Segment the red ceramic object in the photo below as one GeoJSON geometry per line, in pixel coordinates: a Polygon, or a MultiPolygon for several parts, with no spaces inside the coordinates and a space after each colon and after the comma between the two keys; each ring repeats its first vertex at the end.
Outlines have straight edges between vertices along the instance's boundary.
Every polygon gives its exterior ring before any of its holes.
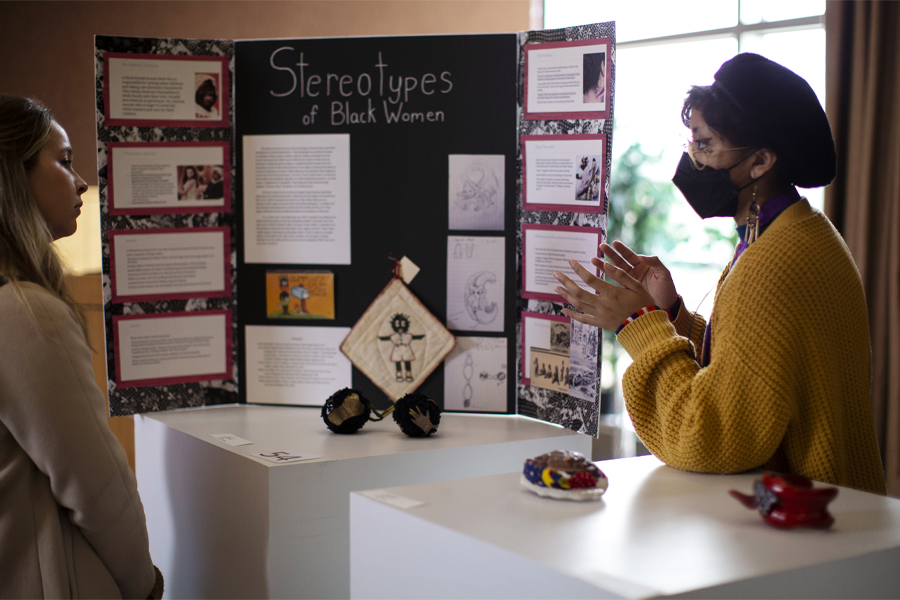
{"type": "Polygon", "coordinates": [[[812,481],[803,476],[767,473],[754,483],[754,496],[746,495],[733,490],[728,493],[746,507],[758,509],[766,523],[776,528],[787,529],[798,527],[805,527],[827,529],[833,524],[834,519],[827,510],[827,504],[837,496],[838,489],[833,487],[813,488],[812,481]]]}

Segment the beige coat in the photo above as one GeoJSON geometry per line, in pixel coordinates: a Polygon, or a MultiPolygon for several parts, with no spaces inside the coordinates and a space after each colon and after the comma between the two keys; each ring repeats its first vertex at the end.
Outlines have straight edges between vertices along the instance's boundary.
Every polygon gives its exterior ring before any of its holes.
{"type": "Polygon", "coordinates": [[[90,353],[73,313],[65,304],[40,287],[26,282],[20,286],[32,312],[22,303],[11,284],[0,286],[0,597],[47,598],[147,598],[156,580],[150,556],[144,512],[134,477],[121,446],[108,428],[103,394],[94,381],[90,353]]]}

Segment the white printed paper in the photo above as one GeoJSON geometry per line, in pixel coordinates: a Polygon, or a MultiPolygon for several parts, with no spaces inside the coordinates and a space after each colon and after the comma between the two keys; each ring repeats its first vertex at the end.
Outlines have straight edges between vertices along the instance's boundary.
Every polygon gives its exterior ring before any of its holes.
{"type": "Polygon", "coordinates": [[[449,155],[449,230],[503,230],[505,210],[505,155],[449,155]]]}
{"type": "Polygon", "coordinates": [[[562,47],[542,47],[538,45],[528,49],[527,86],[527,113],[563,113],[606,110],[608,103],[606,93],[607,47],[605,43],[594,45],[573,45],[562,47]],[[597,55],[602,64],[595,77],[590,77],[585,66],[591,58],[586,59],[584,55],[597,55]]]}
{"type": "Polygon", "coordinates": [[[112,166],[110,205],[112,210],[135,212],[166,208],[173,209],[225,207],[224,168],[229,162],[224,154],[225,145],[214,146],[202,145],[165,145],[143,144],[139,147],[110,144],[108,164],[112,166]]]}
{"type": "Polygon", "coordinates": [[[561,272],[585,290],[594,291],[577,276],[570,265],[568,260],[575,260],[590,272],[596,275],[597,269],[589,262],[599,254],[600,230],[593,232],[578,231],[574,228],[552,229],[524,228],[524,276],[523,295],[532,294],[550,295],[560,298],[554,289],[561,285],[552,274],[561,272]]]}
{"type": "Polygon", "coordinates": [[[568,140],[548,139],[552,136],[541,136],[545,139],[524,139],[525,173],[525,200],[527,204],[559,205],[567,207],[559,210],[578,210],[579,208],[599,206],[602,196],[604,159],[603,139],[588,139],[567,135],[568,140]]]}
{"type": "Polygon", "coordinates": [[[350,215],[350,134],[293,135],[243,136],[243,145],[245,262],[250,263],[308,264],[351,264],[350,215]]]}
{"type": "Polygon", "coordinates": [[[222,102],[225,95],[222,85],[224,81],[221,61],[180,59],[176,60],[129,57],[110,57],[108,63],[109,115],[112,120],[152,120],[201,122],[206,121],[220,121],[227,108],[222,102]],[[212,91],[209,104],[197,92],[208,88],[212,91]]]}
{"type": "Polygon", "coordinates": [[[228,372],[229,358],[226,351],[231,334],[225,314],[199,314],[180,316],[166,316],[130,319],[124,318],[117,321],[117,366],[121,382],[154,380],[159,383],[166,383],[170,380],[209,375],[220,375],[228,372]]]}
{"type": "Polygon", "coordinates": [[[454,330],[503,332],[504,328],[505,298],[505,237],[480,237],[448,236],[447,281],[447,327],[454,330]]]}
{"type": "Polygon", "coordinates": [[[237,436],[233,434],[227,433],[222,433],[218,434],[211,434],[211,436],[218,440],[231,446],[235,446],[252,445],[253,442],[244,439],[237,436]]]}
{"type": "Polygon", "coordinates": [[[272,404],[311,405],[320,406],[336,391],[346,387],[352,387],[352,364],[339,350],[340,345],[349,333],[350,328],[322,327],[247,326],[245,330],[247,401],[272,404]]]}
{"type": "Polygon", "coordinates": [[[169,296],[210,292],[226,293],[225,262],[231,258],[226,255],[226,243],[228,235],[225,230],[187,229],[160,233],[139,230],[139,234],[111,232],[114,251],[112,261],[113,290],[116,297],[169,296]]]}
{"type": "Polygon", "coordinates": [[[424,502],[405,497],[383,490],[372,490],[359,493],[364,496],[391,506],[405,510],[424,505],[424,502]]]}
{"type": "Polygon", "coordinates": [[[444,361],[444,410],[470,411],[507,412],[507,382],[509,371],[507,363],[507,338],[468,337],[456,336],[457,344],[444,361]]]}

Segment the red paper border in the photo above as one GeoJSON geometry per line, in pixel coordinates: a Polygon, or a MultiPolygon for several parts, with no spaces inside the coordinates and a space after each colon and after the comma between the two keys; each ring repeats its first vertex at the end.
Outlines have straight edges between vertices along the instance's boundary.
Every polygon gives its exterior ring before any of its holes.
{"type": "Polygon", "coordinates": [[[605,119],[609,118],[612,99],[610,93],[610,77],[606,77],[606,107],[600,111],[563,112],[559,113],[528,112],[528,60],[529,52],[533,50],[563,47],[573,47],[595,45],[606,45],[606,56],[607,74],[611,63],[611,38],[596,38],[588,40],[581,40],[561,42],[553,42],[534,44],[525,44],[523,48],[525,53],[524,77],[523,116],[524,120],[561,120],[584,119],[605,119]]]}
{"type": "MultiPolygon", "coordinates": [[[[528,256],[526,244],[526,230],[533,230],[558,231],[567,231],[596,234],[598,236],[597,251],[597,257],[601,257],[600,246],[603,240],[602,232],[601,228],[578,226],[544,225],[532,224],[523,224],[522,229],[522,298],[544,300],[559,303],[566,303],[565,299],[561,296],[557,294],[550,294],[538,292],[526,292],[527,287],[526,274],[527,276],[526,260],[528,256]]],[[[594,274],[599,276],[599,271],[595,267],[594,274]]],[[[589,266],[585,266],[589,271],[589,266]]]]}
{"type": "Polygon", "coordinates": [[[230,110],[230,91],[228,58],[215,56],[173,55],[103,52],[103,90],[105,126],[136,126],[153,127],[151,126],[222,128],[230,127],[230,122],[228,117],[230,110]],[[170,60],[193,61],[217,61],[222,63],[222,81],[220,87],[220,111],[221,119],[217,121],[195,120],[138,119],[114,119],[110,117],[109,64],[109,58],[125,58],[143,60],[170,60]]]}
{"type": "Polygon", "coordinates": [[[604,213],[606,182],[607,172],[606,168],[607,144],[607,135],[602,134],[585,134],[567,135],[563,134],[547,135],[523,135],[520,142],[522,155],[522,193],[524,210],[600,214],[604,213]],[[526,142],[548,140],[577,140],[600,139],[603,145],[601,173],[601,194],[599,204],[595,206],[584,206],[576,204],[551,204],[529,203],[527,199],[527,183],[526,142]],[[571,210],[576,208],[580,210],[571,210]]]}
{"type": "Polygon", "coordinates": [[[232,324],[230,310],[209,310],[189,312],[144,314],[113,316],[113,329],[116,385],[121,388],[144,387],[203,381],[228,380],[232,379],[233,364],[232,359],[232,324]],[[224,315],[226,320],[225,327],[226,331],[225,340],[226,345],[225,349],[226,369],[225,373],[205,374],[200,374],[177,377],[136,380],[122,383],[121,374],[121,365],[118,326],[119,321],[128,320],[158,318],[177,318],[189,316],[218,315],[224,315]]]}
{"type": "Polygon", "coordinates": [[[564,316],[524,311],[521,314],[521,319],[522,345],[520,349],[520,363],[521,367],[520,374],[520,380],[522,384],[531,386],[530,378],[527,374],[531,371],[525,368],[531,365],[526,365],[525,360],[526,337],[525,322],[525,318],[535,318],[559,322],[567,322],[571,323],[572,319],[564,316]]]}
{"type": "Polygon", "coordinates": [[[131,230],[110,230],[108,234],[110,253],[109,257],[110,265],[110,279],[112,298],[112,303],[155,301],[170,300],[180,300],[192,298],[215,298],[231,296],[231,232],[229,227],[225,226],[219,227],[135,229],[131,230]],[[172,294],[165,293],[128,296],[120,296],[117,292],[117,281],[115,261],[115,239],[121,235],[146,235],[174,233],[188,235],[199,232],[213,232],[218,231],[223,232],[224,275],[223,281],[225,287],[221,291],[198,292],[187,292],[172,294]]]}
{"type": "Polygon", "coordinates": [[[232,208],[231,189],[231,178],[230,142],[107,142],[107,151],[108,206],[110,215],[137,215],[230,213],[232,208]],[[115,207],[114,180],[113,170],[114,150],[118,148],[147,147],[221,147],[223,152],[223,181],[224,197],[222,206],[211,206],[205,204],[171,207],[139,208],[119,209],[115,207]]]}

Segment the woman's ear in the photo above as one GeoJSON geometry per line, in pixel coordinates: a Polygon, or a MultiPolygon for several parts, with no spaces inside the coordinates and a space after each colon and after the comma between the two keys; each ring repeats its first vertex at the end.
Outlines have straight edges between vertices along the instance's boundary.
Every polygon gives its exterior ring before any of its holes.
{"type": "Polygon", "coordinates": [[[773,169],[777,161],[777,156],[775,152],[767,148],[763,148],[757,151],[752,163],[750,173],[751,178],[755,180],[762,178],[773,169]]]}

